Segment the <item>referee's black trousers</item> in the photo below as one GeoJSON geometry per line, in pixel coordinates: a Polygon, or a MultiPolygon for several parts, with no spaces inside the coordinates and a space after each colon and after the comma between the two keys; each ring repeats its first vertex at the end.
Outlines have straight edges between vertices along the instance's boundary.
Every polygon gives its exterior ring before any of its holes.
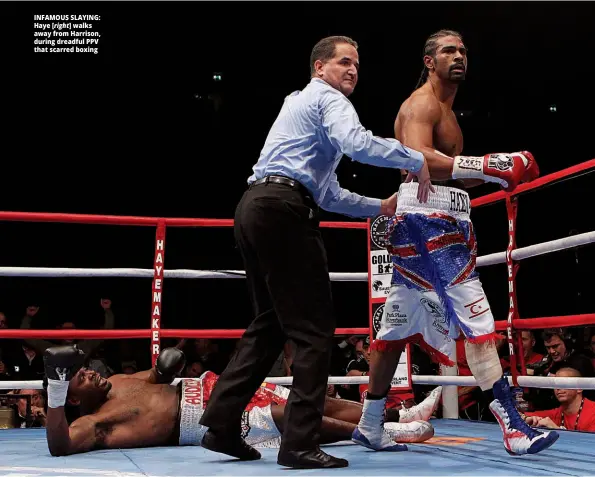
{"type": "Polygon", "coordinates": [[[312,449],[319,443],[319,431],[322,420],[336,320],[332,300],[326,253],[319,228],[318,208],[308,194],[281,184],[268,183],[252,187],[245,192],[236,210],[234,232],[237,243],[243,257],[249,294],[253,305],[255,318],[243,335],[239,348],[218,380],[200,423],[216,431],[235,433],[240,432],[244,409],[269,372],[281,352],[287,337],[294,342],[296,349],[293,365],[293,381],[284,416],[282,444],[279,452],[312,449]]]}

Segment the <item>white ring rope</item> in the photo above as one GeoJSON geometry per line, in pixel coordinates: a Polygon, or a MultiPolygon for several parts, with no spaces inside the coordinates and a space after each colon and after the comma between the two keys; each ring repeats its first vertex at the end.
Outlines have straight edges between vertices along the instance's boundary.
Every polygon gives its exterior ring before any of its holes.
{"type": "MultiPolygon", "coordinates": [[[[520,376],[518,376],[518,384],[521,387],[556,389],[582,389],[584,390],[595,389],[595,378],[520,376]]],[[[448,385],[461,386],[477,386],[474,376],[444,376],[422,375],[411,375],[412,383],[418,384],[450,386],[448,385]]],[[[31,380],[29,381],[0,381],[0,389],[43,389],[42,380],[31,380]]],[[[328,384],[368,384],[369,380],[369,376],[332,376],[328,378],[328,384]]],[[[293,377],[269,377],[264,380],[268,383],[289,386],[293,383],[293,377]]],[[[181,378],[176,378],[171,385],[177,385],[181,378]]],[[[509,384],[512,385],[512,377],[508,377],[509,384]]]]}
{"type": "MultiPolygon", "coordinates": [[[[119,277],[154,278],[154,269],[126,268],[60,268],[38,267],[0,267],[0,276],[39,277],[119,277]]],[[[512,253],[512,259],[519,260],[589,244],[595,242],[595,231],[594,231],[516,249],[512,253]]],[[[222,270],[214,271],[178,269],[164,271],[164,277],[169,278],[197,279],[210,278],[218,279],[225,278],[245,278],[245,272],[241,270],[222,270]]],[[[368,281],[368,272],[329,272],[331,281],[368,281]]],[[[506,262],[506,252],[500,252],[478,257],[477,262],[478,267],[506,262]]]]}
{"type": "MultiPolygon", "coordinates": [[[[595,242],[595,231],[592,231],[538,244],[516,249],[512,251],[512,258],[515,260],[520,260],[567,249],[586,245],[595,242]]],[[[483,256],[477,258],[477,266],[484,266],[506,262],[506,252],[499,252],[483,256]]]]}
{"type": "MultiPolygon", "coordinates": [[[[61,268],[39,267],[0,267],[0,276],[37,277],[118,277],[141,278],[153,278],[155,273],[153,269],[127,268],[61,268]]],[[[217,279],[228,278],[245,278],[245,271],[241,270],[220,270],[214,271],[179,269],[172,270],[163,270],[164,278],[202,279],[205,278],[213,278],[217,279]]],[[[367,272],[352,273],[348,272],[330,272],[329,274],[332,281],[367,281],[367,272]]]]}

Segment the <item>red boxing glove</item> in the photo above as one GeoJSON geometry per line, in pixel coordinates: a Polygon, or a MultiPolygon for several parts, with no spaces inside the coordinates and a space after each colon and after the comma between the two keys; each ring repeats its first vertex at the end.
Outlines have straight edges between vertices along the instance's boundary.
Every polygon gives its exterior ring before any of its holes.
{"type": "Polygon", "coordinates": [[[522,182],[529,182],[535,179],[539,176],[539,168],[532,154],[526,150],[521,152],[489,154],[482,157],[456,156],[454,159],[452,179],[480,179],[486,182],[495,182],[500,184],[506,192],[511,192],[522,182]]]}
{"type": "Polygon", "coordinates": [[[521,181],[523,183],[532,181],[539,177],[540,172],[538,165],[533,156],[530,152],[526,151],[521,151],[520,155],[521,154],[527,158],[528,162],[526,169],[521,181]]]}

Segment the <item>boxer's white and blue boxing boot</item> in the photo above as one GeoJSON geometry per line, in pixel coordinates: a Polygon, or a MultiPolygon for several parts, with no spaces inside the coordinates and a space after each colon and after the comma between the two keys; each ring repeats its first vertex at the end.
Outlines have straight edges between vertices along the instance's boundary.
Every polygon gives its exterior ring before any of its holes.
{"type": "Polygon", "coordinates": [[[430,422],[420,421],[413,421],[408,423],[392,422],[385,422],[384,427],[387,433],[393,441],[403,443],[420,443],[426,441],[434,436],[434,428],[430,422]]]}
{"type": "Polygon", "coordinates": [[[503,377],[493,385],[493,391],[495,399],[490,404],[490,410],[496,418],[501,428],[503,435],[504,446],[507,452],[512,455],[535,454],[548,448],[555,443],[559,436],[558,432],[552,431],[539,431],[534,429],[527,424],[520,415],[515,405],[515,400],[510,388],[506,377],[503,377]]]}
{"type": "Polygon", "coordinates": [[[422,402],[410,408],[403,408],[399,410],[399,423],[407,423],[417,421],[429,421],[429,420],[436,410],[439,404],[442,390],[442,385],[434,389],[422,402]]]}
{"type": "Polygon", "coordinates": [[[394,439],[387,433],[384,427],[386,396],[385,398],[374,400],[365,399],[359,424],[352,434],[352,441],[365,447],[378,451],[390,451],[392,452],[408,450],[406,445],[396,443],[394,439]]]}

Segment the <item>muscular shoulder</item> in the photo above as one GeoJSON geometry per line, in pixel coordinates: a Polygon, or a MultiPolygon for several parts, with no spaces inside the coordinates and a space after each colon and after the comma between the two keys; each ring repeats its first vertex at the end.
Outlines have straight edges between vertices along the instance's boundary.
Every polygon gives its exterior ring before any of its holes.
{"type": "Polygon", "coordinates": [[[419,121],[435,124],[441,119],[442,111],[439,103],[435,96],[429,92],[418,90],[411,95],[403,104],[399,112],[399,116],[403,116],[406,119],[415,119],[419,121]]]}

